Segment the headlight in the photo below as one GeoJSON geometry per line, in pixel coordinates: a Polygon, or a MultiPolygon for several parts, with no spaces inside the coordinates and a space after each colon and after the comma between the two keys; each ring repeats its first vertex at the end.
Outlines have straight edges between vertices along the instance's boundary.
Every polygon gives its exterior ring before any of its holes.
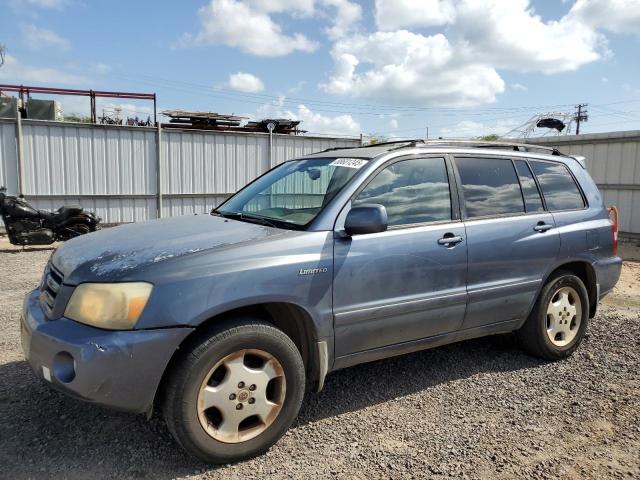
{"type": "Polygon", "coordinates": [[[64,316],[73,320],[100,328],[114,330],[121,330],[132,329],[142,312],[152,291],[153,285],[145,282],[133,282],[129,283],[83,283],[76,287],[67,305],[64,316]]]}

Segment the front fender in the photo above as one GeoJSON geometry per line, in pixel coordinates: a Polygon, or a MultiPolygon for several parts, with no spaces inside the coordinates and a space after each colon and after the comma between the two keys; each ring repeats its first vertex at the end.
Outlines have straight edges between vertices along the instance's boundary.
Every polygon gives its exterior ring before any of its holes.
{"type": "Polygon", "coordinates": [[[332,336],[333,327],[332,315],[333,237],[327,232],[313,232],[305,236],[293,245],[285,239],[268,244],[268,250],[260,249],[249,250],[248,246],[229,250],[221,254],[191,255],[162,263],[137,278],[154,283],[154,288],[146,308],[136,328],[161,328],[180,325],[195,326],[215,316],[238,308],[269,303],[286,303],[294,305],[305,311],[314,322],[317,334],[320,338],[332,336]],[[316,272],[312,274],[301,274],[301,270],[316,272]]]}

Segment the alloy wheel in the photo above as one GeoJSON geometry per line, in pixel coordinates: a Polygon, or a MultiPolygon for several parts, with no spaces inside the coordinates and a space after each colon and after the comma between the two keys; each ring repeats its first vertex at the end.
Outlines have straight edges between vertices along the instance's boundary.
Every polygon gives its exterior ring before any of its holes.
{"type": "Polygon", "coordinates": [[[262,350],[245,349],[227,355],[212,368],[205,377],[199,391],[197,404],[199,421],[204,430],[213,438],[223,443],[238,443],[246,441],[259,435],[271,425],[281,411],[286,393],[286,381],[283,368],[274,356],[262,350]]]}
{"type": "Polygon", "coordinates": [[[552,296],[547,309],[547,322],[546,329],[548,337],[552,344],[558,347],[564,347],[573,341],[579,331],[582,317],[582,307],[580,298],[576,290],[571,287],[566,286],[558,289],[552,296]]]}

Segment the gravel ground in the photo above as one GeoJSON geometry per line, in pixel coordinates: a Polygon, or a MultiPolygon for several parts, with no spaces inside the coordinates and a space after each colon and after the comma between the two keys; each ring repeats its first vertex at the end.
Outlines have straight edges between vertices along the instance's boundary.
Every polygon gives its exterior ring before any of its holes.
{"type": "Polygon", "coordinates": [[[230,466],[212,467],[194,461],[177,448],[161,420],[113,412],[80,402],[48,389],[33,376],[20,350],[18,319],[23,295],[35,285],[51,251],[47,250],[22,251],[0,249],[0,478],[228,478],[402,478],[419,477],[442,478],[640,478],[640,262],[625,262],[623,278],[614,293],[607,298],[580,349],[569,360],[546,364],[519,351],[511,335],[471,341],[356,367],[329,375],[324,392],[307,396],[298,419],[286,436],[263,457],[230,466]]]}

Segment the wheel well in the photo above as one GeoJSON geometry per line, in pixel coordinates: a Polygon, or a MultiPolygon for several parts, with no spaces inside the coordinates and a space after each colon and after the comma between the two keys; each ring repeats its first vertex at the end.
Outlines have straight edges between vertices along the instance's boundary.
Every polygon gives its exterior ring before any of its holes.
{"type": "Polygon", "coordinates": [[[558,267],[550,275],[560,270],[568,270],[581,279],[587,290],[589,298],[589,318],[592,318],[596,312],[598,299],[597,286],[597,280],[595,271],[591,265],[587,262],[581,261],[576,261],[564,264],[558,267]]]}
{"type": "Polygon", "coordinates": [[[156,393],[155,404],[161,399],[163,386],[167,377],[174,366],[179,363],[182,353],[192,345],[197,344],[210,325],[228,318],[246,316],[257,317],[273,325],[284,332],[294,343],[300,352],[305,368],[307,379],[311,382],[317,382],[319,373],[319,362],[317,356],[317,352],[314,347],[315,326],[309,314],[303,309],[297,305],[285,303],[263,303],[234,309],[214,316],[199,324],[182,342],[176,350],[168,363],[160,382],[156,393]]]}

